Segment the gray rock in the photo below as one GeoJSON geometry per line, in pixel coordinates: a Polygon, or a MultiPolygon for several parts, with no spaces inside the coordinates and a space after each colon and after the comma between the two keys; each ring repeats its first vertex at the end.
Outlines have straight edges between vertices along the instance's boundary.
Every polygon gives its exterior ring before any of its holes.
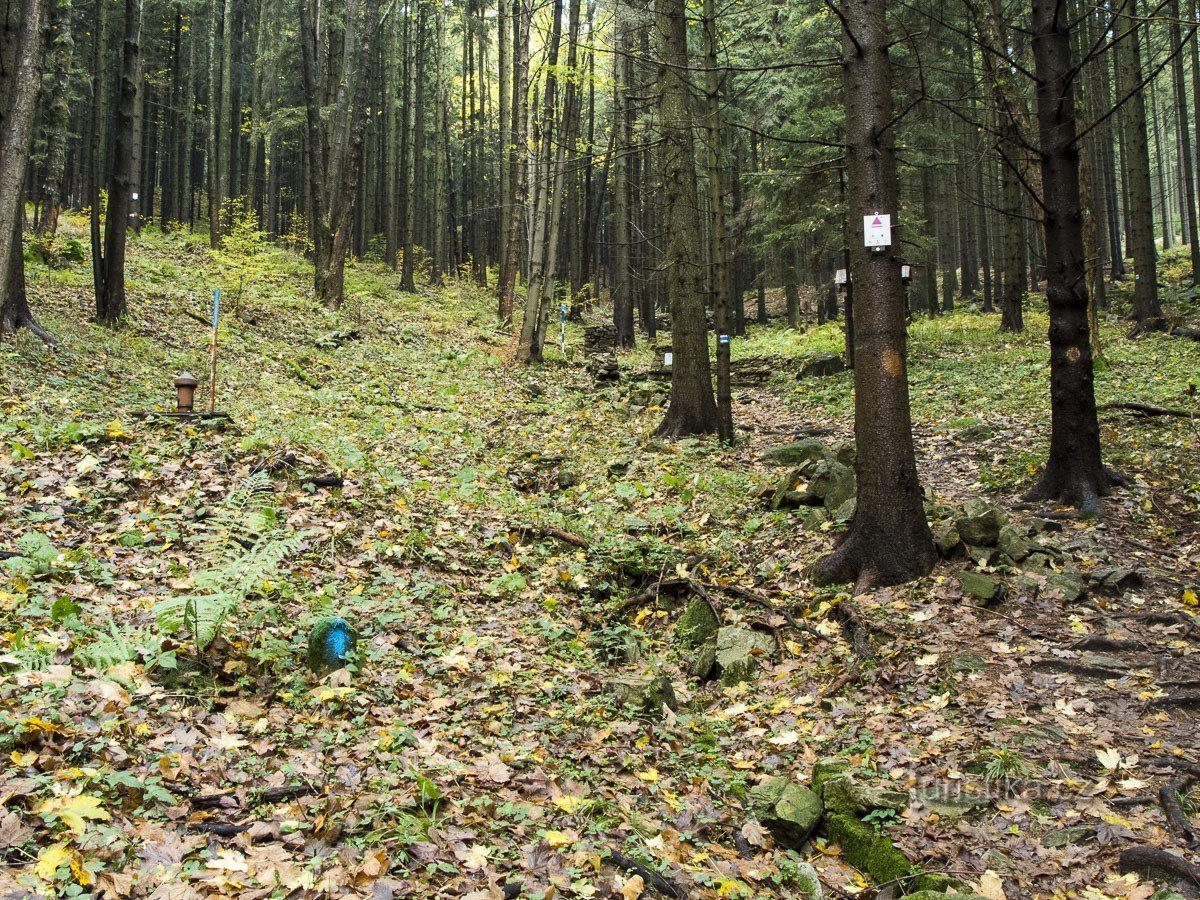
{"type": "Polygon", "coordinates": [[[817,872],[811,864],[805,861],[795,861],[794,866],[794,874],[790,886],[794,890],[799,892],[797,900],[824,900],[825,895],[817,872]]]}
{"type": "Polygon", "coordinates": [[[934,528],[934,536],[938,551],[943,558],[951,558],[962,551],[963,545],[959,532],[953,523],[946,523],[934,528]]]}
{"type": "Polygon", "coordinates": [[[856,462],[857,456],[855,441],[839,441],[830,445],[830,452],[832,452],[838,462],[848,467],[853,468],[856,462]]]}
{"type": "Polygon", "coordinates": [[[993,565],[1002,554],[995,548],[965,544],[967,555],[977,566],[984,567],[993,565]]]}
{"type": "Polygon", "coordinates": [[[965,595],[971,597],[980,605],[987,605],[993,602],[997,602],[1003,598],[1005,588],[1002,581],[976,572],[965,571],[958,573],[957,578],[965,595]]]}
{"type": "Polygon", "coordinates": [[[792,443],[771,448],[764,453],[763,457],[764,461],[774,465],[783,466],[800,466],[806,463],[813,463],[827,458],[831,455],[820,440],[809,438],[792,443]]]}
{"type": "Polygon", "coordinates": [[[609,462],[607,466],[608,473],[613,476],[623,476],[629,473],[632,466],[632,461],[628,459],[614,459],[609,462]]]}
{"type": "Polygon", "coordinates": [[[841,356],[832,354],[822,354],[808,359],[801,367],[798,374],[799,378],[812,377],[825,377],[840,373],[846,370],[846,365],[841,356]]]}
{"type": "Polygon", "coordinates": [[[937,816],[942,823],[953,823],[967,816],[972,812],[987,807],[989,802],[986,798],[964,793],[949,793],[944,786],[935,785],[914,791],[913,800],[918,803],[925,814],[937,816]]]}
{"type": "Polygon", "coordinates": [[[1143,582],[1141,574],[1132,570],[1114,567],[1093,570],[1088,576],[1088,582],[1093,588],[1120,592],[1141,586],[1143,582]]]}
{"type": "Polygon", "coordinates": [[[822,525],[829,520],[829,515],[823,507],[798,507],[797,513],[801,526],[808,531],[814,531],[819,530],[822,525]]]}
{"type": "Polygon", "coordinates": [[[839,522],[848,522],[852,520],[856,512],[857,502],[855,497],[851,497],[840,506],[836,510],[833,515],[833,520],[839,522]]]}
{"type": "Polygon", "coordinates": [[[1075,825],[1056,830],[1049,833],[1042,839],[1042,845],[1047,848],[1060,849],[1074,844],[1078,844],[1095,836],[1097,832],[1097,827],[1090,825],[1075,825]]]}
{"type": "Polygon", "coordinates": [[[847,758],[838,756],[821,757],[814,763],[812,777],[812,788],[814,792],[821,794],[825,783],[834,778],[847,774],[851,767],[851,762],[847,758]]]}
{"type": "Polygon", "coordinates": [[[722,683],[731,686],[752,679],[760,667],[760,658],[767,657],[773,649],[773,642],[769,636],[740,626],[726,626],[719,629],[716,636],[715,655],[715,663],[722,683]]]}
{"type": "Polygon", "coordinates": [[[963,511],[956,519],[955,524],[963,541],[974,546],[995,547],[999,539],[1001,529],[1006,522],[1006,515],[996,507],[981,500],[969,500],[964,506],[963,511]]]}
{"type": "Polygon", "coordinates": [[[834,512],[848,500],[855,496],[855,478],[853,470],[833,460],[827,460],[818,464],[810,480],[807,493],[809,497],[819,499],[828,511],[834,512]]]}
{"type": "Polygon", "coordinates": [[[669,677],[662,675],[650,675],[648,676],[622,676],[609,679],[606,683],[606,687],[620,706],[634,708],[638,715],[653,719],[662,719],[664,706],[675,711],[678,706],[669,677]]]}
{"type": "Polygon", "coordinates": [[[573,472],[562,470],[557,473],[556,478],[557,487],[561,490],[566,490],[578,484],[580,480],[573,472]]]}
{"type": "Polygon", "coordinates": [[[1065,569],[1060,572],[1049,575],[1046,580],[1045,593],[1053,597],[1057,597],[1067,603],[1077,602],[1085,593],[1085,587],[1081,575],[1075,569],[1065,569]]]}
{"type": "Polygon", "coordinates": [[[716,665],[716,641],[712,640],[702,646],[689,666],[689,673],[700,681],[707,681],[713,676],[716,665]]]}
{"type": "Polygon", "coordinates": [[[693,648],[702,646],[715,636],[720,626],[720,622],[714,613],[710,604],[700,597],[693,597],[686,607],[675,627],[674,635],[676,643],[685,648],[693,648]]]}
{"type": "Polygon", "coordinates": [[[1018,563],[1027,558],[1033,550],[1033,543],[1018,529],[1010,524],[1001,528],[997,545],[1001,552],[1010,557],[1013,561],[1018,563]]]}
{"type": "Polygon", "coordinates": [[[818,825],[823,813],[821,800],[815,793],[783,777],[775,777],[752,789],[749,796],[751,810],[762,825],[770,830],[777,843],[783,847],[793,849],[800,847],[818,825]]]}

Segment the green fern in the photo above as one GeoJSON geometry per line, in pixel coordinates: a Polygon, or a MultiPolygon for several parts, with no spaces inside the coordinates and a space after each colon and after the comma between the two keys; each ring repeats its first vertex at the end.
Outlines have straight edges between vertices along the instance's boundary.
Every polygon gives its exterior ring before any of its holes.
{"type": "Polygon", "coordinates": [[[74,655],[75,660],[85,667],[98,669],[102,671],[123,663],[135,660],[139,657],[139,645],[145,642],[146,634],[139,629],[123,630],[109,614],[107,624],[107,631],[98,630],[92,634],[94,638],[90,643],[76,649],[74,655]]]}
{"type": "Polygon", "coordinates": [[[229,618],[245,609],[248,599],[276,574],[287,557],[299,550],[311,532],[287,533],[269,504],[272,489],[269,476],[264,472],[257,472],[246,479],[206,523],[194,546],[196,557],[208,564],[193,576],[193,592],[168,598],[157,604],[155,610],[159,627],[166,633],[190,632],[198,653],[212,644],[229,618]]]}

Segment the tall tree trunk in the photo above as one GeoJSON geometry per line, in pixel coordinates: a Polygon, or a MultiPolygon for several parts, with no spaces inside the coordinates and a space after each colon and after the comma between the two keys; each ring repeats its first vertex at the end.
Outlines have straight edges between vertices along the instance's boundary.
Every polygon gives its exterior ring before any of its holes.
{"type": "Polygon", "coordinates": [[[1158,294],[1151,183],[1146,120],[1146,109],[1143,92],[1140,56],[1140,22],[1137,9],[1137,0],[1128,0],[1128,15],[1117,19],[1116,29],[1125,33],[1115,42],[1118,55],[1119,92],[1122,98],[1128,98],[1121,110],[1124,142],[1122,163],[1129,180],[1130,247],[1134,262],[1135,280],[1133,298],[1134,333],[1164,329],[1166,325],[1162,315],[1158,294]]]}
{"type": "Polygon", "coordinates": [[[729,319],[730,286],[728,248],[725,223],[724,160],[724,139],[719,92],[720,81],[717,66],[717,30],[715,0],[703,0],[703,14],[706,110],[706,134],[708,193],[710,211],[709,234],[710,278],[713,310],[718,339],[716,356],[718,435],[723,442],[732,443],[734,439],[730,370],[732,338],[729,319]]]}
{"type": "Polygon", "coordinates": [[[104,269],[103,292],[96,297],[98,322],[112,327],[118,325],[127,313],[125,289],[125,246],[132,199],[140,54],[141,0],[126,0],[121,73],[112,165],[108,188],[108,200],[105,216],[103,265],[104,269]]]}
{"type": "Polygon", "coordinates": [[[513,87],[511,102],[511,144],[508,162],[510,194],[507,198],[507,222],[504,229],[506,243],[498,288],[498,317],[503,324],[512,320],[517,276],[520,260],[521,225],[527,200],[526,179],[526,130],[528,119],[529,61],[529,44],[532,13],[531,0],[512,0],[513,16],[513,53],[512,57],[513,87]]]}
{"type": "MultiPolygon", "coordinates": [[[[1167,0],[1167,15],[1170,31],[1170,45],[1172,57],[1172,77],[1177,128],[1179,137],[1180,161],[1184,188],[1183,223],[1190,244],[1190,260],[1192,268],[1192,285],[1200,284],[1200,239],[1198,235],[1195,178],[1187,98],[1187,89],[1184,72],[1181,31],[1178,0],[1167,0]]],[[[1196,37],[1193,31],[1189,36],[1189,42],[1195,45],[1196,37]]]]}
{"type": "MultiPolygon", "coordinates": [[[[930,572],[937,558],[926,518],[913,445],[906,365],[906,322],[904,288],[900,278],[899,237],[893,232],[892,248],[882,253],[869,251],[859,239],[851,242],[850,273],[855,283],[855,415],[857,508],[844,543],[819,563],[814,578],[827,584],[855,581],[857,589],[906,582],[930,572]]],[[[843,25],[843,87],[846,112],[846,148],[849,215],[859,222],[862,215],[897,211],[899,201],[891,95],[891,77],[885,0],[848,0],[840,6],[843,25]]]]}
{"type": "Polygon", "coordinates": [[[11,333],[22,327],[28,328],[45,339],[49,337],[36,324],[25,297],[23,245],[23,188],[31,145],[34,111],[39,90],[44,53],[44,31],[51,8],[50,0],[38,0],[23,5],[19,32],[13,33],[10,26],[15,25],[13,14],[6,17],[2,39],[3,66],[6,77],[0,81],[0,119],[4,126],[0,133],[0,286],[4,291],[0,309],[0,334],[11,333]]]}
{"type": "Polygon", "coordinates": [[[613,111],[614,201],[614,213],[613,314],[616,331],[616,346],[622,350],[634,347],[634,301],[632,288],[630,179],[629,174],[632,150],[632,111],[628,94],[630,85],[631,63],[629,56],[628,23],[622,18],[628,14],[624,5],[618,5],[616,12],[616,49],[613,55],[614,81],[613,111]]]}
{"type": "Polygon", "coordinates": [[[60,11],[52,27],[51,45],[54,61],[51,91],[45,102],[48,108],[46,119],[47,142],[45,172],[42,187],[42,214],[38,229],[39,238],[52,239],[56,232],[62,200],[62,183],[69,132],[70,108],[69,84],[74,45],[72,20],[74,13],[70,6],[60,11]]]}
{"type": "Polygon", "coordinates": [[[1037,109],[1040,140],[1047,275],[1047,297],[1050,315],[1051,411],[1052,426],[1049,462],[1027,498],[1073,506],[1091,514],[1099,511],[1100,497],[1109,493],[1112,482],[1102,463],[1098,421],[1094,393],[1093,359],[1088,327],[1088,305],[1079,175],[1079,156],[1073,79],[1078,76],[1071,61],[1067,0],[1033,0],[1033,51],[1037,81],[1037,109]]]}
{"type": "Polygon", "coordinates": [[[670,401],[666,415],[656,432],[665,438],[717,432],[717,411],[713,396],[704,304],[703,251],[696,238],[701,234],[690,103],[686,0],[654,0],[659,55],[658,104],[661,131],[662,189],[666,246],[664,264],[670,308],[673,359],[670,401]]]}

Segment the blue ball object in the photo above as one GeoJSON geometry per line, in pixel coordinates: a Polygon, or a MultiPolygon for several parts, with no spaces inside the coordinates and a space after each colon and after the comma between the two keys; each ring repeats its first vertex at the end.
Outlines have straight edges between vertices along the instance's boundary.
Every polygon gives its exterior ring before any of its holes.
{"type": "Polygon", "coordinates": [[[308,666],[314,672],[330,671],[344,666],[348,655],[355,648],[356,638],[352,628],[346,620],[340,617],[325,617],[315,625],[310,635],[308,647],[308,666]]]}

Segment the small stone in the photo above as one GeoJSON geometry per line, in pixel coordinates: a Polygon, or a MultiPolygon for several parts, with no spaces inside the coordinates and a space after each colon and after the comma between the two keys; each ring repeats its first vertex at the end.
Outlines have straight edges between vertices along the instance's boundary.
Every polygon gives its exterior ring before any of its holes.
{"type": "Polygon", "coordinates": [[[1114,567],[1093,570],[1088,576],[1088,583],[1095,588],[1115,591],[1119,593],[1142,585],[1143,579],[1140,573],[1127,569],[1114,567]]]}
{"type": "Polygon", "coordinates": [[[977,601],[978,605],[987,605],[993,602],[997,602],[1003,598],[1005,588],[1002,581],[976,572],[965,571],[958,573],[957,578],[965,595],[970,597],[977,601]]]}
{"type": "Polygon", "coordinates": [[[608,463],[607,468],[608,473],[613,476],[623,476],[629,473],[632,466],[632,461],[628,459],[614,459],[608,463]]]}
{"type": "Polygon", "coordinates": [[[982,567],[991,566],[1001,555],[998,550],[992,547],[974,546],[976,545],[966,544],[967,555],[976,565],[982,567]]]}
{"type": "Polygon", "coordinates": [[[818,439],[803,439],[796,442],[771,448],[764,453],[763,458],[765,462],[779,466],[798,466],[808,463],[814,463],[829,457],[829,452],[818,439]]]}
{"type": "Polygon", "coordinates": [[[729,687],[752,679],[760,667],[760,658],[768,657],[773,648],[773,643],[770,637],[762,633],[741,626],[726,626],[719,629],[716,637],[715,660],[721,682],[729,687]]]}
{"type": "Polygon", "coordinates": [[[662,719],[664,706],[675,711],[678,706],[669,677],[662,675],[625,676],[609,679],[605,685],[621,707],[633,707],[638,715],[652,719],[662,719]]]}
{"type": "Polygon", "coordinates": [[[1063,526],[1060,521],[1036,517],[1032,519],[1032,525],[1035,532],[1040,533],[1057,533],[1063,531],[1063,526]]]}
{"type": "Polygon", "coordinates": [[[682,614],[676,625],[674,634],[676,643],[685,648],[699,647],[715,636],[721,625],[710,604],[701,597],[693,597],[682,614]]]}
{"type": "Polygon", "coordinates": [[[955,524],[963,541],[971,545],[993,547],[998,543],[1001,529],[1007,520],[1005,514],[996,507],[978,499],[969,501],[964,505],[962,514],[956,518],[955,524]]]}
{"type": "Polygon", "coordinates": [[[1027,571],[1035,571],[1048,568],[1051,563],[1051,559],[1047,554],[1039,552],[1033,552],[1024,561],[1023,568],[1027,571]]]}
{"type": "Polygon", "coordinates": [[[1007,555],[1015,562],[1020,562],[1029,556],[1033,548],[1033,543],[1018,529],[1010,524],[1001,528],[997,545],[1001,552],[1007,555]]]}
{"type": "Polygon", "coordinates": [[[833,515],[833,520],[837,522],[848,522],[852,520],[856,512],[857,503],[856,498],[852,497],[839,506],[833,515]]]}
{"type": "Polygon", "coordinates": [[[1095,836],[1097,832],[1096,826],[1086,825],[1075,825],[1053,831],[1047,834],[1042,840],[1042,845],[1047,848],[1060,849],[1069,845],[1078,844],[1095,836]]]}
{"type": "Polygon", "coordinates": [[[569,471],[563,470],[557,473],[556,478],[557,487],[561,490],[566,490],[578,484],[580,479],[573,473],[569,471]]]}
{"type": "Polygon", "coordinates": [[[822,507],[808,507],[802,506],[797,508],[797,515],[804,530],[809,531],[817,531],[829,520],[829,516],[826,510],[822,507]]]}
{"type": "Polygon", "coordinates": [[[1046,578],[1045,594],[1061,599],[1066,603],[1075,603],[1084,595],[1085,590],[1082,578],[1075,569],[1065,569],[1058,573],[1052,574],[1046,578]]]}
{"type": "Polygon", "coordinates": [[[750,807],[759,822],[769,830],[779,845],[786,848],[797,849],[804,843],[820,821],[823,811],[821,800],[815,793],[798,785],[784,777],[775,777],[753,788],[749,794],[750,807]]]}
{"type": "Polygon", "coordinates": [[[935,542],[940,555],[944,558],[950,558],[963,550],[963,544],[957,528],[951,523],[946,523],[934,529],[935,542]]]}

